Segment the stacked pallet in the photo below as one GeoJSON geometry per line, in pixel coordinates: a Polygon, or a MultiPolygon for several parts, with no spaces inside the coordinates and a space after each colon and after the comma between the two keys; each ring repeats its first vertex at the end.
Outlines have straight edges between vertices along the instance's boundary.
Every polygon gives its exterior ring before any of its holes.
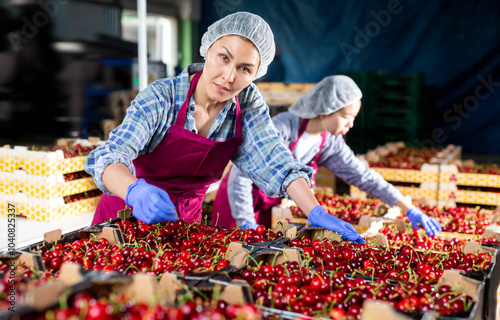
{"type": "Polygon", "coordinates": [[[35,150],[21,146],[11,148],[7,146],[0,148],[0,212],[6,215],[8,206],[14,207],[17,215],[25,217],[30,220],[49,222],[91,211],[95,209],[100,196],[100,192],[94,182],[93,178],[83,171],[83,165],[88,154],[100,141],[70,140],[68,141],[60,141],[60,145],[51,149],[35,150]]]}

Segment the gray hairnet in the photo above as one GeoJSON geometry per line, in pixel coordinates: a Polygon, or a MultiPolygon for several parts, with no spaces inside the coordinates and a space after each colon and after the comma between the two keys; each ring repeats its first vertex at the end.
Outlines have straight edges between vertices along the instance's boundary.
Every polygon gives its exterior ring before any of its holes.
{"type": "Polygon", "coordinates": [[[299,98],[295,103],[290,106],[289,111],[304,119],[309,119],[314,118],[319,115],[328,115],[345,107],[362,98],[362,92],[352,79],[343,75],[327,76],[319,82],[312,88],[299,98]]]}
{"type": "Polygon", "coordinates": [[[228,15],[209,26],[204,34],[201,41],[200,52],[201,56],[205,58],[206,52],[212,45],[216,41],[220,38],[226,35],[239,35],[248,39],[254,44],[258,51],[260,56],[260,63],[256,76],[256,79],[266,74],[269,64],[273,61],[275,53],[275,46],[273,33],[270,27],[260,16],[246,12],[239,12],[228,15]]]}

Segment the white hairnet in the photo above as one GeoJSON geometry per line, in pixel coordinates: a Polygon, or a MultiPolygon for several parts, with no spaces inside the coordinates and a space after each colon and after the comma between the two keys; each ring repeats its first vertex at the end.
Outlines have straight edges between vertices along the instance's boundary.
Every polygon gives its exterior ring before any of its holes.
{"type": "Polygon", "coordinates": [[[226,35],[239,35],[248,39],[254,44],[258,51],[260,56],[260,64],[255,78],[258,78],[266,74],[269,64],[273,61],[275,53],[275,46],[273,33],[270,27],[260,16],[246,12],[239,12],[228,15],[209,26],[204,34],[201,41],[200,52],[201,56],[205,58],[206,52],[216,40],[226,35]]]}
{"type": "Polygon", "coordinates": [[[309,119],[314,118],[319,115],[328,115],[345,107],[362,98],[362,92],[352,79],[343,75],[327,76],[319,82],[312,88],[299,98],[295,103],[290,106],[289,111],[304,119],[309,119]]]}

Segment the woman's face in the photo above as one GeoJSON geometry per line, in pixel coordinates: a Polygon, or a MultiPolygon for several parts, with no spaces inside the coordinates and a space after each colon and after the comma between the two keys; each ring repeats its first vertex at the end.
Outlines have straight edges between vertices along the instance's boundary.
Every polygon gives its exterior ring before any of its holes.
{"type": "Polygon", "coordinates": [[[219,102],[227,101],[235,96],[255,79],[260,61],[260,56],[255,46],[249,41],[237,36],[228,35],[220,38],[209,48],[206,54],[206,60],[203,73],[203,80],[209,99],[219,102]]]}
{"type": "Polygon", "coordinates": [[[327,115],[320,115],[321,122],[325,130],[336,136],[345,135],[353,127],[353,123],[355,118],[360,110],[361,104],[361,100],[358,100],[353,103],[331,114],[327,115]]]}

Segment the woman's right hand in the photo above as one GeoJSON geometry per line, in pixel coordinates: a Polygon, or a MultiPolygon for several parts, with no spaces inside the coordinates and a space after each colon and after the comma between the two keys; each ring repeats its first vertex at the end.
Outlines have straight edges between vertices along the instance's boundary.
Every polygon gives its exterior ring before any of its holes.
{"type": "Polygon", "coordinates": [[[363,244],[366,242],[364,240],[351,224],[333,216],[325,211],[323,207],[320,205],[313,208],[309,215],[308,220],[312,225],[310,226],[318,226],[336,232],[342,236],[344,240],[348,240],[355,243],[359,244],[363,244]]]}
{"type": "Polygon", "coordinates": [[[138,179],[128,187],[125,201],[127,205],[133,207],[133,214],[137,219],[150,224],[154,224],[166,221],[177,221],[178,218],[175,212],[175,207],[169,197],[167,192],[157,187],[147,183],[144,179],[138,179]]]}

